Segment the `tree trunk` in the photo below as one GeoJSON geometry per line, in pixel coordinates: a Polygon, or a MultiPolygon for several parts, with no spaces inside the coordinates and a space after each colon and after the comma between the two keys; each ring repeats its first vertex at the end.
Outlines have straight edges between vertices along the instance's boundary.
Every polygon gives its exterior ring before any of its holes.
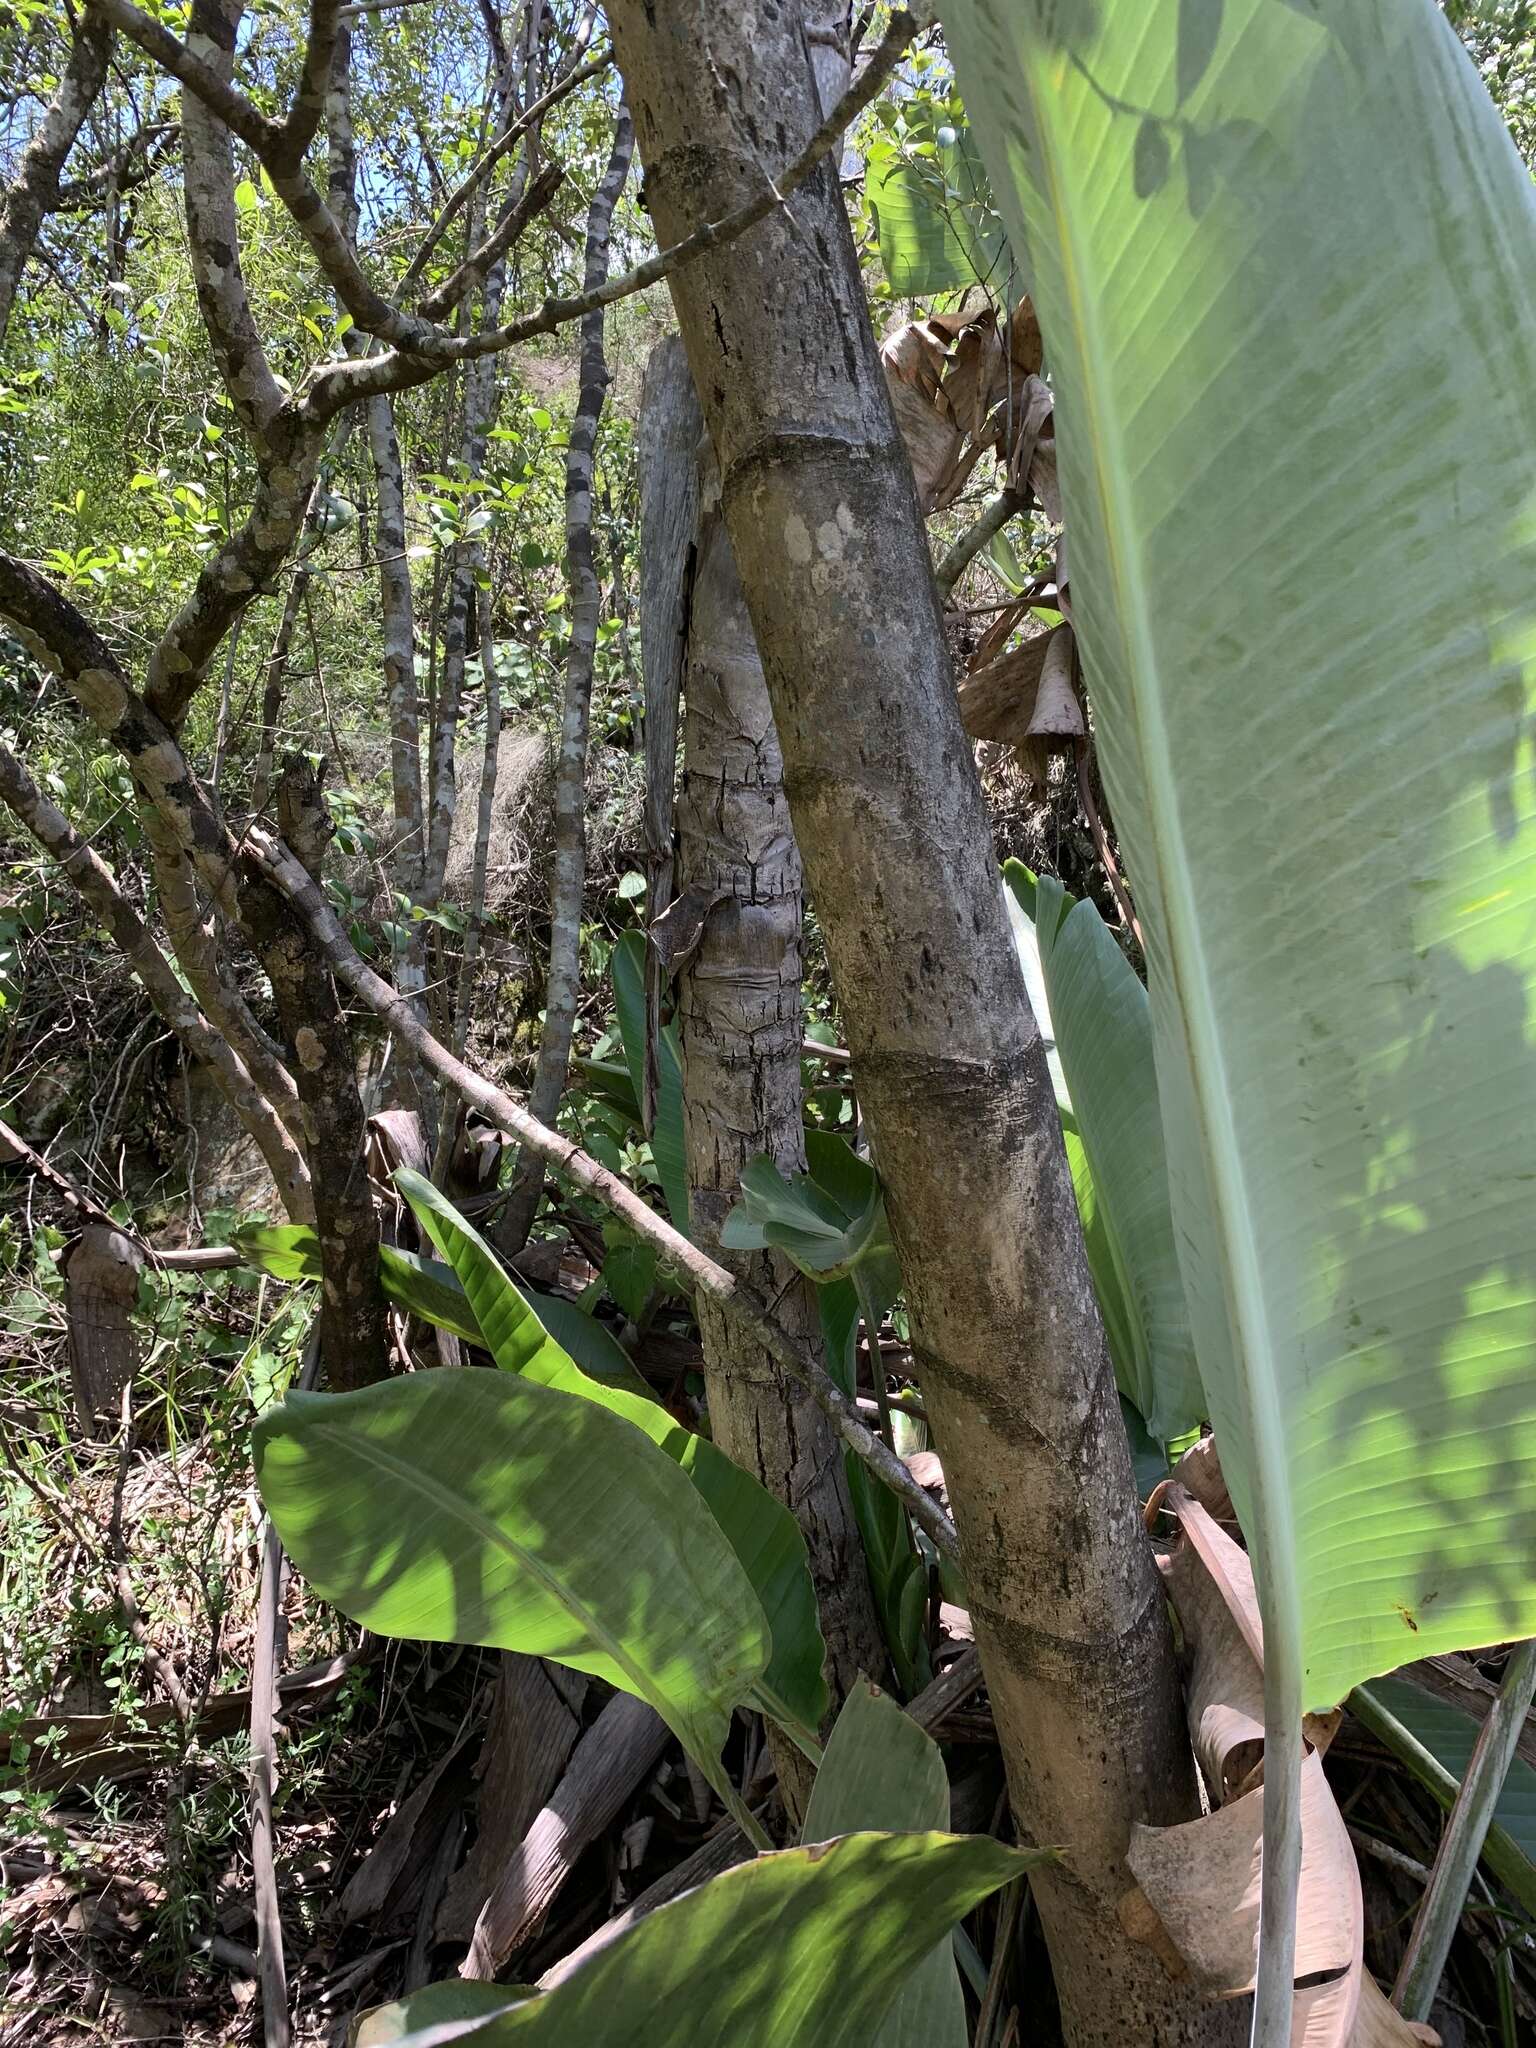
{"type": "MultiPolygon", "coordinates": [[[[803,1171],[801,936],[803,909],[800,860],[792,832],[766,685],[712,476],[705,479],[686,642],[684,769],[678,811],[683,896],[704,913],[701,938],[678,979],[692,1234],[701,1248],[742,1274],[811,1350],[819,1348],[819,1324],[814,1292],[789,1261],[773,1254],[721,1253],[718,1236],[748,1160],[766,1151],[784,1171],[803,1171]]],[[[794,1385],[765,1351],[745,1345],[718,1308],[698,1302],[710,1422],[715,1441],[794,1511],[805,1534],[827,1647],[834,1710],[860,1674],[881,1677],[886,1662],[836,1433],[807,1393],[794,1385]]],[[[801,1807],[810,1775],[792,1744],[776,1740],[775,1757],[787,1797],[801,1807]]],[[[675,361],[693,420],[687,458],[697,463],[702,424],[681,350],[675,361]]],[[[647,396],[658,406],[670,401],[660,376],[648,371],[647,396]]]]}
{"type": "MultiPolygon", "coordinates": [[[[1124,1861],[1131,1823],[1183,1820],[1199,1811],[1165,1606],[1138,1513],[1129,1457],[1082,1244],[1044,1053],[1013,949],[973,754],[960,723],[923,526],[879,363],[833,164],[737,245],[674,273],[672,292],[721,471],[724,510],[768,679],[797,835],[829,952],[906,1280],[918,1366],[962,1537],[971,1603],[1022,1835],[1067,1848],[1063,1866],[1036,1883],[1070,2044],[1224,2042],[1238,2021],[1206,2006],[1121,1929],[1115,1908],[1133,1884],[1124,1861]]],[[[813,128],[809,50],[796,7],[705,8],[695,0],[616,0],[610,11],[660,238],[667,244],[756,193],[813,128]]]]}
{"type": "MultiPolygon", "coordinates": [[[[385,1378],[389,1371],[387,1320],[379,1273],[379,1231],[366,1164],[366,1126],[350,1032],[328,967],[301,924],[271,891],[246,887],[242,903],[244,920],[270,979],[279,1019],[288,1039],[302,1112],[323,1273],[319,1312],[321,1353],[329,1383],[340,1392],[385,1378]]],[[[286,842],[316,881],[330,827],[320,800],[320,780],[302,755],[286,759],[277,789],[279,825],[286,842]]]]}

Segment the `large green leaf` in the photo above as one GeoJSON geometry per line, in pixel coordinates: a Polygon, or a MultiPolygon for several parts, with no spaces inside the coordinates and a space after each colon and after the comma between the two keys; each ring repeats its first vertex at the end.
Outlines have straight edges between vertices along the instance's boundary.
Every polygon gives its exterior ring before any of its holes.
{"type": "Polygon", "coordinates": [[[1266,1653],[1266,1878],[1255,2035],[1271,2042],[1288,2022],[1302,1707],[1323,1708],[1408,1655],[1536,1631],[1530,1532],[1536,1512],[1536,1194],[1530,981],[1536,950],[1536,809],[1529,702],[1536,645],[1536,198],[1505,131],[1433,0],[1152,0],[943,0],[950,48],[1011,234],[1024,250],[1053,377],[1073,601],[1110,799],[1145,932],[1176,1229],[1202,1380],[1259,1579],[1266,1653]]]}
{"type": "Polygon", "coordinates": [[[1177,1256],[1147,992],[1093,904],[1073,899],[1053,877],[1033,878],[1018,862],[1008,862],[1003,874],[1016,906],[1031,926],[1062,1080],[1071,1100],[1070,1122],[1088,1172],[1081,1176],[1077,1157],[1073,1166],[1100,1293],[1106,1298],[1105,1321],[1120,1382],[1155,1438],[1165,1441],[1198,1425],[1206,1414],[1177,1256]]]}
{"type": "Polygon", "coordinates": [[[1001,295],[1012,283],[1008,249],[984,169],[969,130],[963,126],[939,131],[948,139],[905,149],[884,138],[871,145],[866,164],[866,199],[875,222],[883,270],[891,290],[899,296],[925,297],[987,284],[1001,295]]]}
{"type": "MultiPolygon", "coordinates": [[[[478,1345],[483,1341],[461,1288],[450,1267],[395,1246],[380,1245],[380,1275],[383,1292],[397,1306],[478,1345]]],[[[318,1233],[308,1225],[242,1225],[232,1233],[231,1243],[253,1267],[283,1281],[319,1281],[323,1272],[318,1233]]]]}
{"type": "Polygon", "coordinates": [[[911,1970],[912,1958],[929,1950],[980,1900],[1047,1857],[1008,1848],[990,1838],[926,1833],[856,1833],[828,1843],[758,1856],[644,1917],[556,1987],[485,2022],[404,2035],[398,2048],[420,2048],[467,2037],[481,2047],[578,2048],[865,2048],[911,1970]]]}
{"type": "Polygon", "coordinates": [[[463,2023],[482,2020],[501,2011],[519,1999],[538,1995],[531,1988],[500,1985],[473,1979],[454,1978],[447,1981],[425,1985],[400,2000],[365,2010],[348,2030],[346,2048],[398,2048],[399,2043],[446,2023],[463,2023]]]}
{"type": "Polygon", "coordinates": [[[745,1571],[766,1615],[772,1637],[772,1654],[751,1692],[755,1701],[811,1749],[829,1700],[822,1670],[825,1652],[803,1534],[793,1514],[714,1444],[681,1426],[643,1390],[588,1376],[542,1325],[537,1314],[486,1243],[427,1179],[404,1168],[394,1178],[417,1218],[450,1263],[463,1286],[493,1357],[502,1368],[596,1403],[634,1425],[687,1472],[745,1571]]]}
{"type": "MultiPolygon", "coordinates": [[[[382,1291],[396,1305],[482,1348],[485,1341],[457,1275],[449,1264],[385,1244],[380,1249],[382,1291]]],[[[541,1324],[591,1377],[649,1398],[649,1388],[611,1332],[571,1301],[529,1289],[524,1298],[541,1324]]],[[[322,1273],[318,1236],[310,1226],[242,1226],[231,1239],[252,1266],[282,1280],[319,1280],[322,1273]]]]}
{"type": "Polygon", "coordinates": [[[723,1790],[719,1756],[733,1707],[749,1693],[766,1663],[771,1640],[763,1611],[735,1554],[691,1484],[639,1429],[601,1406],[512,1372],[438,1368],[345,1394],[295,1394],[257,1420],[252,1441],[261,1493],[284,1545],[321,1597],[380,1634],[517,1649],[587,1671],[649,1702],[723,1790]]]}
{"type": "Polygon", "coordinates": [[[1147,936],[1176,1221],[1199,1358],[1224,1464],[1257,1560],[1273,1707],[1323,1707],[1412,1654],[1536,1631],[1530,1532],[1536,1513],[1536,1085],[1530,978],[1536,955],[1536,807],[1529,704],[1536,643],[1536,203],[1506,133],[1432,0],[1205,0],[1209,49],[1179,77],[1179,0],[1121,8],[1029,0],[948,0],[943,10],[971,115],[1029,263],[1054,378],[1075,606],[1113,809],[1147,936]]]}
{"type": "MultiPolygon", "coordinates": [[[[815,1779],[802,1830],[802,1842],[810,1844],[859,1830],[946,1830],[950,1823],[950,1787],[942,1756],[927,1734],[887,1696],[865,1681],[855,1685],[844,1702],[815,1779]]],[[[914,1963],[898,1998],[873,2038],[876,2048],[968,2048],[964,2002],[951,1944],[943,1938],[928,1955],[914,1963]]]]}
{"type": "MultiPolygon", "coordinates": [[[[684,1135],[682,1069],[676,1027],[663,1027],[656,1052],[657,1078],[654,1125],[649,1134],[654,1162],[672,1224],[683,1234],[690,1235],[689,1186],[684,1135]]],[[[619,1031],[636,1103],[643,1103],[646,1046],[645,933],[631,929],[615,943],[611,956],[610,971],[619,1031]]]]}

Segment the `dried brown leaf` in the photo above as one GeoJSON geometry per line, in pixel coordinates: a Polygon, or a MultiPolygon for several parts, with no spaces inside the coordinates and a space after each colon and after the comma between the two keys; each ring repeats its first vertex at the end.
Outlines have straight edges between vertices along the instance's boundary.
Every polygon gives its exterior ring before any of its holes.
{"type": "MultiPolygon", "coordinates": [[[[1162,1494],[1162,1504],[1179,1522],[1182,1539],[1164,1566],[1189,1653],[1187,1700],[1191,1738],[1218,1810],[1194,1822],[1167,1829],[1136,1828],[1127,1862],[1190,1972],[1215,1996],[1235,1996],[1252,1987],[1256,1954],[1262,1826],[1263,1660],[1262,1631],[1249,1556],[1186,1488],[1174,1480],[1162,1494]]],[[[1363,1900],[1353,1848],[1323,1772],[1320,1742],[1331,1730],[1325,1718],[1305,1724],[1310,1744],[1301,1778],[1302,1860],[1298,1900],[1292,2048],[1418,2048],[1423,2039],[1381,1997],[1363,1969],[1363,1900]]]]}

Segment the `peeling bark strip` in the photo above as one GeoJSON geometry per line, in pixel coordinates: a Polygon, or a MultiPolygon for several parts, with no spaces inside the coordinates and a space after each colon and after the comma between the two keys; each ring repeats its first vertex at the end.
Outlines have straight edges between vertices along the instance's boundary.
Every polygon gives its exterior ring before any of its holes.
{"type": "MultiPolygon", "coordinates": [[[[1210,2014],[1119,1928],[1114,1906],[1133,1885],[1124,1861],[1132,1822],[1183,1819],[1198,1810],[1165,1606],[1144,1534],[1043,1052],[1007,929],[986,812],[956,702],[923,527],[867,316],[853,242],[834,173],[824,169],[723,261],[707,255],[671,279],[674,301],[722,473],[724,507],[772,698],[797,836],[826,940],[906,1276],[919,1368],[962,1535],[971,1603],[1023,1838],[1068,1845],[1066,1866],[1034,1879],[1072,2046],[1226,2040],[1233,2017],[1210,2014]]],[[[615,0],[609,12],[639,137],[658,237],[671,243],[755,190],[765,163],[811,126],[808,53],[797,8],[763,2],[724,10],[689,0],[615,0]]]]}
{"type": "Polygon", "coordinates": [[[60,171],[106,79],[111,30],[95,9],[88,6],[78,20],[66,71],[36,133],[22,157],[14,183],[0,198],[0,341],[4,337],[21,276],[45,217],[60,203],[60,171]]]}
{"type": "MultiPolygon", "coordinates": [[[[569,437],[565,479],[566,562],[571,621],[554,792],[554,849],[551,901],[550,955],[544,1022],[528,1110],[543,1123],[553,1122],[565,1089],[580,990],[580,929],[586,870],[586,784],[596,640],[601,608],[592,537],[594,450],[609,380],[604,351],[605,314],[597,307],[582,321],[578,398],[569,437]]],[[[633,132],[627,108],[620,106],[608,165],[588,212],[583,285],[590,294],[607,276],[612,215],[627,179],[633,148],[633,132]]],[[[526,1240],[543,1184],[543,1162],[535,1155],[522,1159],[498,1241],[503,1251],[517,1252],[526,1240]]]]}
{"type": "MultiPolygon", "coordinates": [[[[783,766],[762,668],[709,462],[687,641],[685,752],[678,811],[683,889],[711,907],[678,982],[690,1209],[695,1241],[777,1304],[779,1317],[808,1350],[820,1352],[819,1316],[813,1288],[781,1254],[721,1254],[718,1237],[749,1159],[766,1152],[785,1173],[805,1170],[801,1065],[804,1019],[801,992],[802,871],[783,785],[783,766]]],[[[861,1675],[884,1673],[886,1659],[835,1430],[762,1347],[744,1344],[723,1311],[702,1300],[699,1315],[712,1432],[724,1450],[793,1510],[804,1532],[827,1645],[832,1714],[861,1675]]],[[[809,1794],[810,1776],[785,1740],[774,1747],[786,1792],[809,1794]]]]}
{"type": "Polygon", "coordinates": [[[56,861],[81,898],[111,934],[158,1014],[208,1073],[262,1153],[292,1222],[314,1223],[307,1168],[296,1143],[232,1046],[211,1026],[132,907],[125,901],[110,870],[63,814],[37,788],[19,760],[0,747],[0,797],[37,842],[56,861]]]}

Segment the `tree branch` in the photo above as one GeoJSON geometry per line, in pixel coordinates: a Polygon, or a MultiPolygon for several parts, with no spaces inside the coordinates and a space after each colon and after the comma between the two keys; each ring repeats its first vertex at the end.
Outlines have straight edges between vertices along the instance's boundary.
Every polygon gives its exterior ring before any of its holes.
{"type": "Polygon", "coordinates": [[[350,401],[424,381],[436,364],[477,359],[560,327],[665,279],[679,267],[747,232],[783,204],[811,175],[857,113],[876,95],[894,70],[919,24],[911,13],[899,9],[862,73],[853,81],[795,159],[752,200],[594,290],[545,300],[540,308],[505,325],[460,337],[392,305],[369,283],[346,236],[318,191],[284,153],[282,125],[262,114],[171,34],[128,0],[98,0],[108,19],[222,119],[258,157],[341,303],[361,331],[389,344],[396,354],[331,363],[317,378],[307,406],[317,416],[328,417],[350,401]]]}
{"type": "Polygon", "coordinates": [[[56,94],[21,161],[15,181],[0,201],[0,339],[4,336],[20,278],[45,216],[59,205],[59,173],[106,78],[111,36],[107,22],[89,5],[76,26],[70,57],[56,94]]]}

